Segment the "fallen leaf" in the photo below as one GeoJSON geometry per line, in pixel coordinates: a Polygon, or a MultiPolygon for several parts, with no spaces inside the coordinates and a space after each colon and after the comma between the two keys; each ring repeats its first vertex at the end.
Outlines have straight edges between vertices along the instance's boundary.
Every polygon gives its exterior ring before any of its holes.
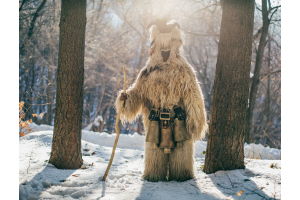
{"type": "Polygon", "coordinates": [[[74,174],[74,175],[71,176],[78,177],[78,175],[76,175],[74,174]]]}
{"type": "Polygon", "coordinates": [[[89,151],[89,149],[85,149],[82,151],[89,151]]]}
{"type": "Polygon", "coordinates": [[[88,169],[84,166],[82,166],[81,169],[88,169]]]}
{"type": "Polygon", "coordinates": [[[19,104],[20,107],[23,107],[24,105],[24,101],[21,101],[19,104]]]}
{"type": "Polygon", "coordinates": [[[92,152],[92,155],[96,154],[96,152],[92,152]]]}
{"type": "Polygon", "coordinates": [[[241,196],[241,195],[243,192],[243,190],[242,190],[236,194],[239,196],[241,196]]]}

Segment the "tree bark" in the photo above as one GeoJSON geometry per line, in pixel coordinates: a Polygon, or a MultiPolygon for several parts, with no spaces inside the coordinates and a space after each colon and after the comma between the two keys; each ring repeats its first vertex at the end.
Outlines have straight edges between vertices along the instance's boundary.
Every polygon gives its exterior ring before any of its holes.
{"type": "Polygon", "coordinates": [[[244,163],[244,138],[247,107],[247,102],[249,93],[250,71],[254,13],[254,0],[224,0],[219,44],[214,85],[213,88],[213,96],[211,114],[211,120],[209,126],[209,133],[207,143],[207,147],[204,170],[205,173],[213,173],[219,170],[224,170],[241,169],[245,168],[244,163]]]}
{"type": "Polygon", "coordinates": [[[259,44],[258,50],[257,52],[255,66],[254,75],[252,79],[252,82],[250,90],[249,105],[247,111],[246,131],[245,134],[245,142],[250,143],[253,139],[251,136],[253,131],[252,129],[253,113],[255,105],[256,97],[260,80],[260,72],[264,55],[264,50],[268,33],[269,23],[267,5],[267,0],[262,0],[262,14],[263,22],[262,31],[259,44]]]}
{"type": "Polygon", "coordinates": [[[57,74],[56,105],[54,123],[54,132],[52,144],[52,151],[50,161],[53,165],[60,169],[75,169],[80,168],[83,162],[81,151],[81,136],[82,124],[83,102],[84,64],[85,35],[86,19],[86,0],[62,0],[61,9],[60,32],[58,68],[57,74]]]}

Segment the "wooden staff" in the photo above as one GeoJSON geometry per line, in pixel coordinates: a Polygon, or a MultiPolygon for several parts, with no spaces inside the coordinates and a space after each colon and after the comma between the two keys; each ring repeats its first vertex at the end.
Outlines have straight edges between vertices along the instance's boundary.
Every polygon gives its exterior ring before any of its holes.
{"type": "MultiPolygon", "coordinates": [[[[118,112],[116,121],[115,126],[115,130],[117,134],[116,137],[113,148],[111,156],[110,161],[106,170],[105,174],[102,179],[102,181],[105,181],[109,171],[112,164],[113,159],[114,157],[115,151],[118,141],[120,134],[120,129],[118,127],[119,122],[120,118],[120,115],[123,110],[125,105],[125,101],[124,100],[123,106],[122,106],[120,111],[118,112]]],[[[125,66],[123,66],[124,79],[123,92],[124,93],[126,93],[126,88],[127,78],[125,68],[125,66]]]]}

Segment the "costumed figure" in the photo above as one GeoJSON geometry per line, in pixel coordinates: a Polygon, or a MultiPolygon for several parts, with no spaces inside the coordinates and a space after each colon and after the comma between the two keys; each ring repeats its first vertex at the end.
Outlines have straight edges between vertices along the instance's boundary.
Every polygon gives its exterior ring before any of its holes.
{"type": "Polygon", "coordinates": [[[201,90],[194,70],[184,57],[183,49],[184,41],[184,35],[176,21],[159,20],[149,24],[147,28],[150,29],[150,37],[151,47],[149,51],[149,58],[145,66],[140,72],[134,83],[125,93],[119,92],[115,105],[118,112],[120,112],[125,100],[125,105],[120,118],[124,124],[127,121],[131,122],[135,120],[138,114],[142,114],[146,133],[145,150],[145,169],[142,177],[149,181],[185,181],[194,177],[193,163],[194,151],[194,142],[200,139],[204,139],[207,127],[206,120],[206,114],[203,95],[201,90]]]}

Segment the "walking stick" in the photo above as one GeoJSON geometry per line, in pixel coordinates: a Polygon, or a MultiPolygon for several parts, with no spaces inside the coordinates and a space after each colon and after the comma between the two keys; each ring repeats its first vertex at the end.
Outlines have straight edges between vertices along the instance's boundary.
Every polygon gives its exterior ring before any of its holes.
{"type": "MultiPolygon", "coordinates": [[[[118,127],[119,122],[120,118],[120,115],[123,110],[125,105],[125,101],[124,101],[120,111],[118,112],[116,121],[115,126],[115,130],[117,134],[116,137],[113,148],[110,160],[104,176],[103,175],[102,181],[105,181],[109,171],[112,164],[113,159],[114,157],[115,151],[118,141],[120,134],[120,129],[118,127]]],[[[126,93],[126,88],[127,78],[125,68],[125,66],[123,66],[124,79],[123,92],[124,93],[126,93]]]]}

